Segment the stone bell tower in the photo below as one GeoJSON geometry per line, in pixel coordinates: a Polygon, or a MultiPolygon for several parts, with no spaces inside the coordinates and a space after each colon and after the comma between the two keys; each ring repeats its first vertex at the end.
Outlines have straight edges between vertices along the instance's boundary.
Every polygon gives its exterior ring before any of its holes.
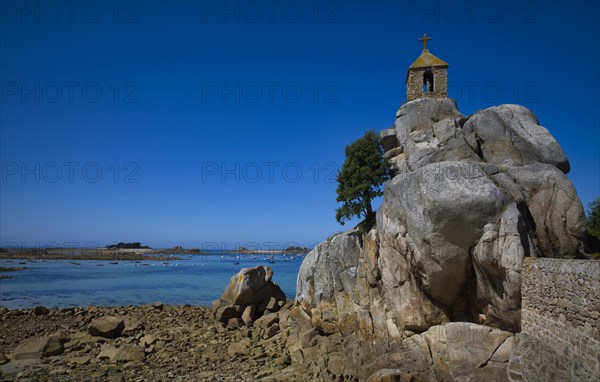
{"type": "Polygon", "coordinates": [[[448,63],[432,55],[427,48],[427,41],[432,39],[424,34],[423,38],[418,39],[424,43],[424,48],[421,54],[411,65],[408,70],[406,78],[407,98],[407,102],[419,98],[447,98],[447,83],[448,63]]]}

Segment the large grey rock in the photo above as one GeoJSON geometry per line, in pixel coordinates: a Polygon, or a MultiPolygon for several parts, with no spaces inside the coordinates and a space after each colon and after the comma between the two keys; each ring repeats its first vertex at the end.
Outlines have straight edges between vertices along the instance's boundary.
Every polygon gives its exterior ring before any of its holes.
{"type": "Polygon", "coordinates": [[[470,250],[477,242],[481,236],[485,225],[495,221],[496,216],[507,200],[507,196],[488,178],[479,165],[468,162],[441,162],[428,165],[414,172],[398,175],[385,186],[385,199],[378,215],[378,231],[382,233],[401,225],[406,232],[411,249],[405,267],[402,271],[412,273],[412,277],[418,278],[421,286],[432,299],[447,306],[453,306],[459,297],[470,275],[470,250]]]}
{"type": "Polygon", "coordinates": [[[271,282],[272,270],[268,267],[258,266],[254,268],[247,268],[241,269],[238,273],[232,277],[221,298],[221,300],[231,305],[257,305],[274,295],[278,296],[280,300],[285,298],[279,287],[271,282]]]}
{"type": "Polygon", "coordinates": [[[254,268],[246,268],[242,269],[235,275],[231,279],[220,299],[212,303],[212,308],[215,319],[223,323],[235,323],[236,325],[240,322],[250,325],[257,318],[267,312],[279,310],[286,300],[286,296],[279,286],[272,281],[273,272],[270,267],[258,266],[254,268]]]}
{"type": "Polygon", "coordinates": [[[411,133],[418,131],[432,130],[434,123],[450,118],[451,120],[458,119],[462,117],[457,108],[455,100],[450,99],[418,99],[403,104],[397,112],[396,117],[395,125],[398,141],[401,146],[405,145],[411,133]]]}
{"type": "Polygon", "coordinates": [[[475,304],[483,317],[481,323],[490,324],[507,330],[520,331],[521,285],[521,269],[524,256],[530,256],[534,247],[528,233],[528,228],[524,219],[514,203],[510,203],[502,214],[499,227],[494,224],[489,224],[484,227],[485,231],[479,240],[473,251],[473,263],[476,276],[476,294],[477,300],[475,304]]]}
{"type": "Polygon", "coordinates": [[[337,234],[319,245],[305,256],[300,268],[297,280],[296,297],[297,302],[308,302],[312,304],[318,304],[321,300],[333,298],[335,291],[352,290],[355,284],[355,277],[360,248],[358,240],[358,233],[354,231],[347,234],[337,234]]]}
{"type": "Polygon", "coordinates": [[[511,166],[527,164],[536,162],[547,163],[555,166],[565,173],[569,172],[569,163],[560,146],[547,129],[539,125],[536,117],[531,110],[519,105],[508,104],[489,108],[478,112],[472,116],[464,125],[465,134],[472,134],[478,143],[484,160],[489,163],[511,166]]]}
{"type": "MultiPolygon", "coordinates": [[[[395,126],[398,149],[394,151],[401,154],[393,157],[394,152],[386,149],[386,154],[395,168],[400,172],[412,171],[427,164],[448,160],[471,160],[476,161],[480,160],[476,153],[469,145],[459,124],[463,117],[458,111],[454,100],[448,99],[418,99],[405,104],[398,110],[395,126]]],[[[382,132],[382,137],[388,138],[389,134],[382,132]]]]}
{"type": "MultiPolygon", "coordinates": [[[[297,280],[296,301],[300,303],[311,312],[312,322],[319,330],[330,334],[339,330],[338,309],[338,302],[344,306],[344,302],[358,301],[360,290],[356,290],[357,267],[361,250],[357,231],[352,231],[347,233],[336,235],[320,244],[306,256],[300,268],[297,280]]],[[[341,307],[342,313],[346,307],[341,307]]],[[[350,314],[355,313],[352,308],[350,314]]]]}
{"type": "Polygon", "coordinates": [[[463,131],[453,117],[446,118],[434,123],[431,128],[416,130],[410,133],[404,147],[405,160],[407,169],[411,171],[419,168],[431,163],[446,161],[481,161],[478,153],[469,143],[463,131]]]}
{"type": "Polygon", "coordinates": [[[586,223],[583,207],[575,189],[567,176],[552,165],[539,163],[511,168],[506,172],[510,175],[524,195],[527,209],[535,224],[535,243],[543,257],[550,257],[571,258],[579,256],[583,253],[582,241],[585,237],[586,223]]]}

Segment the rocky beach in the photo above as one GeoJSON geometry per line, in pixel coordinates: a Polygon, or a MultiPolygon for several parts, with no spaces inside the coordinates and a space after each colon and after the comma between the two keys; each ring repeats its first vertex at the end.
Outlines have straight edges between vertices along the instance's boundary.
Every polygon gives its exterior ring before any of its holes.
{"type": "Polygon", "coordinates": [[[167,306],[159,302],[143,306],[56,308],[48,309],[40,306],[32,309],[12,310],[0,308],[0,362],[1,380],[6,381],[210,381],[304,380],[290,366],[290,358],[285,346],[285,336],[275,323],[277,316],[289,310],[290,303],[268,320],[259,321],[252,327],[231,327],[216,321],[211,308],[194,306],[167,306]],[[257,333],[270,329],[267,334],[259,337],[257,333]]]}

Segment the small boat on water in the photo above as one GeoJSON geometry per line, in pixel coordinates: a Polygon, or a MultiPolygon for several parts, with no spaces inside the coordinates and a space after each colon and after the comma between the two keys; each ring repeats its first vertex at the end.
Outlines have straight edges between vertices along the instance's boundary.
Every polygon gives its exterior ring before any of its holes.
{"type": "Polygon", "coordinates": [[[169,265],[169,262],[162,262],[163,265],[169,265]]]}
{"type": "Polygon", "coordinates": [[[239,265],[240,263],[240,257],[238,254],[238,257],[237,255],[233,264],[235,265],[239,265]]]}
{"type": "Polygon", "coordinates": [[[110,262],[110,264],[117,265],[115,264],[119,264],[119,262],[110,262]]]}
{"type": "Polygon", "coordinates": [[[81,263],[77,262],[75,262],[71,261],[70,264],[77,265],[81,265],[81,263]]]}
{"type": "Polygon", "coordinates": [[[18,262],[19,265],[24,265],[27,263],[25,262],[18,262]]]}
{"type": "Polygon", "coordinates": [[[96,264],[96,266],[104,266],[104,264],[96,264]]]}
{"type": "Polygon", "coordinates": [[[149,264],[147,263],[143,263],[142,266],[149,266],[149,264]]]}

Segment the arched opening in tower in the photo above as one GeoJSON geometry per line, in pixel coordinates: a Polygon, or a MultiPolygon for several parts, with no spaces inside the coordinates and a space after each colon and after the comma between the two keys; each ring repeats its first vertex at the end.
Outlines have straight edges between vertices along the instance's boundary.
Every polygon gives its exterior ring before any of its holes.
{"type": "Polygon", "coordinates": [[[425,93],[434,91],[434,79],[433,74],[431,70],[427,70],[424,72],[423,81],[423,92],[425,93]]]}

